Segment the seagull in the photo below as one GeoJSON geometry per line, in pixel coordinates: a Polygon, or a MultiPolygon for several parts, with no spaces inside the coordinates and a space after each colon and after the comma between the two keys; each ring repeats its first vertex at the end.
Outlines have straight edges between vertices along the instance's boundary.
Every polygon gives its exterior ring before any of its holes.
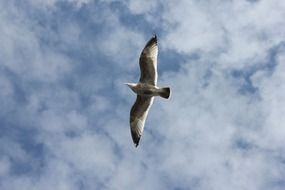
{"type": "Polygon", "coordinates": [[[144,128],[146,119],[150,108],[153,103],[155,95],[167,99],[170,97],[170,87],[161,87],[163,88],[157,86],[157,58],[158,52],[157,37],[155,34],[146,44],[141,54],[139,59],[140,71],[140,78],[138,83],[125,83],[133,92],[137,94],[137,97],[135,102],[131,109],[130,114],[130,125],[131,135],[136,148],[139,144],[140,139],[143,133],[144,128]]]}

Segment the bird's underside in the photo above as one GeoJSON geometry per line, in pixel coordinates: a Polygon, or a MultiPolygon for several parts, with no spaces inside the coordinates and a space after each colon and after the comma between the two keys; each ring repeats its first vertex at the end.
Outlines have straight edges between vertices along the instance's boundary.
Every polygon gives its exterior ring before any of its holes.
{"type": "Polygon", "coordinates": [[[157,56],[158,52],[157,39],[156,34],[148,41],[142,52],[140,56],[139,62],[141,74],[140,76],[139,83],[136,85],[129,86],[137,95],[136,101],[132,107],[130,113],[130,125],[132,138],[135,145],[137,147],[144,130],[145,122],[150,108],[153,102],[155,96],[161,96],[168,99],[170,92],[170,88],[160,88],[156,87],[157,81],[157,56]]]}

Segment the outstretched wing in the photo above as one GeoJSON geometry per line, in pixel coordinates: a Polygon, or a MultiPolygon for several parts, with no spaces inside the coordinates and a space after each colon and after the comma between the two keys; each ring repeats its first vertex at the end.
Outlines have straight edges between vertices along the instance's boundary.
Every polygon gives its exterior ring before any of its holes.
{"type": "Polygon", "coordinates": [[[132,138],[135,145],[137,147],[138,145],[143,132],[146,118],[149,110],[153,102],[154,97],[145,97],[138,95],[137,94],[137,98],[133,106],[132,107],[130,114],[130,126],[132,138]]]}
{"type": "Polygon", "coordinates": [[[152,85],[156,85],[157,81],[157,55],[158,53],[157,38],[155,34],[147,43],[142,52],[141,53],[139,61],[141,74],[140,79],[139,81],[143,83],[147,83],[152,85]]]}

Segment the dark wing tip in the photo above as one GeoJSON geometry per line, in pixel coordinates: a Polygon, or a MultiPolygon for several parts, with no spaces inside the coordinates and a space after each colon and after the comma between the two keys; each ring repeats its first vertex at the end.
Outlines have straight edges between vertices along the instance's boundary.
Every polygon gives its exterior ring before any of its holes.
{"type": "Polygon", "coordinates": [[[133,141],[135,145],[136,148],[139,144],[140,138],[141,136],[132,131],[131,132],[133,141]]]}
{"type": "Polygon", "coordinates": [[[152,38],[157,42],[157,37],[156,33],[154,33],[152,38]]]}
{"type": "Polygon", "coordinates": [[[158,45],[157,44],[157,37],[155,33],[154,36],[149,40],[145,46],[145,47],[152,46],[154,44],[158,45]]]}
{"type": "Polygon", "coordinates": [[[158,35],[154,34],[150,41],[151,41],[156,44],[157,44],[157,36],[158,35]]]}
{"type": "Polygon", "coordinates": [[[136,144],[135,142],[135,144],[136,149],[139,144],[139,140],[136,144]]]}

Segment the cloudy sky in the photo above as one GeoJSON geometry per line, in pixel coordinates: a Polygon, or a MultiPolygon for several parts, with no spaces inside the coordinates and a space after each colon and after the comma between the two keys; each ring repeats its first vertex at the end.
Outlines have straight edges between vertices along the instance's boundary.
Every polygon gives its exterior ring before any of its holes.
{"type": "Polygon", "coordinates": [[[182,0],[178,1],[168,0],[14,0],[0,0],[0,184],[0,190],[57,190],[132,189],[221,190],[283,190],[285,186],[285,7],[285,2],[278,0],[182,0]],[[136,96],[123,82],[137,82],[139,75],[138,57],[142,48],[154,32],[158,35],[159,51],[158,60],[159,86],[171,86],[172,94],[169,100],[156,98],[146,123],[145,131],[138,148],[132,143],[129,126],[129,111],[136,96]]]}

